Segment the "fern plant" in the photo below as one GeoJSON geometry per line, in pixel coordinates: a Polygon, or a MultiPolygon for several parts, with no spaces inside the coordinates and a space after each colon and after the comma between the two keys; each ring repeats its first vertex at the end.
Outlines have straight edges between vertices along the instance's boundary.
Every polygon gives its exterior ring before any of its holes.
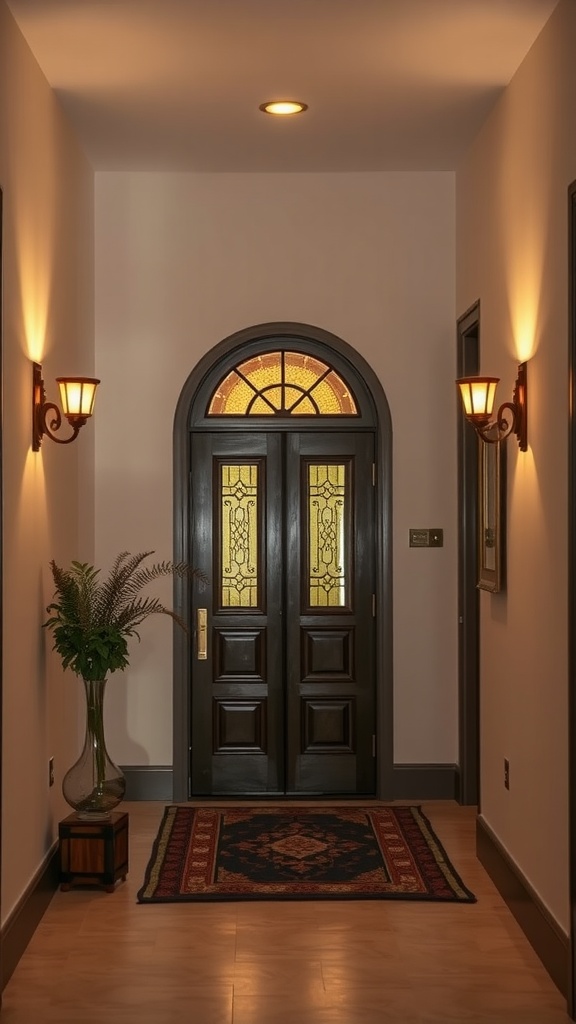
{"type": "Polygon", "coordinates": [[[46,607],[50,617],[42,625],[53,632],[54,648],[60,655],[64,669],[68,668],[86,680],[102,680],[109,674],[128,667],[128,640],[133,637],[140,639],[137,627],[152,614],[167,614],[186,631],[186,624],[176,612],[166,607],[158,598],[143,595],[142,591],[156,579],[170,575],[184,578],[197,577],[204,580],[204,574],[183,562],[162,561],[147,565],[143,564],[155,551],[135,553],[123,552],[117,556],[107,577],[101,581],[100,570],[90,564],[73,561],[68,569],[60,568],[53,559],[50,566],[55,586],[55,599],[46,607]]]}

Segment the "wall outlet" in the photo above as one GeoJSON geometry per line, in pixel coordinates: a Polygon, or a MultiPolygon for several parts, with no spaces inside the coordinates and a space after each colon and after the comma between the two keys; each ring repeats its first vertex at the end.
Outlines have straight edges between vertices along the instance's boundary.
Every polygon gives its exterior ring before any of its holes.
{"type": "Polygon", "coordinates": [[[55,779],[54,772],[54,757],[50,757],[49,762],[48,773],[49,787],[53,787],[55,779]]]}
{"type": "Polygon", "coordinates": [[[509,761],[506,757],[504,760],[504,785],[506,789],[510,790],[510,766],[509,761]]]}

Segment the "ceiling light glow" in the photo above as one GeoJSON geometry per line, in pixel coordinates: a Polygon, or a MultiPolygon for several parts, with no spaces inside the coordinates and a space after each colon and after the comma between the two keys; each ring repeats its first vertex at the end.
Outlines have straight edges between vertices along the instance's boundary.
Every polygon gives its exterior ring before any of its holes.
{"type": "Polygon", "coordinates": [[[282,116],[290,115],[303,112],[308,109],[308,105],[300,101],[288,100],[281,100],[279,101],[269,101],[261,104],[259,108],[263,112],[275,115],[282,116]]]}

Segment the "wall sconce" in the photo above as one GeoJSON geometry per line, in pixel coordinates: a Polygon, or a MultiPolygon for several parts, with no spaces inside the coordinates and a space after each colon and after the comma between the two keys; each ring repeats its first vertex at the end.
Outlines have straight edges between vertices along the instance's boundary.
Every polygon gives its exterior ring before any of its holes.
{"type": "Polygon", "coordinates": [[[72,435],[66,438],[57,437],[54,432],[60,429],[62,422],[62,413],[56,404],[46,401],[45,390],[41,364],[33,362],[33,372],[32,447],[34,451],[39,451],[44,434],[59,444],[67,444],[75,440],[81,428],[93,413],[96,391],[99,379],[83,377],[63,377],[55,378],[59,386],[63,413],[73,429],[72,435]],[[48,415],[52,415],[48,423],[48,415]]]}
{"type": "Polygon", "coordinates": [[[494,419],[492,416],[494,400],[499,378],[478,376],[474,377],[460,378],[456,382],[459,387],[464,407],[465,415],[483,441],[489,443],[497,443],[507,438],[511,433],[515,433],[521,451],[527,451],[527,363],[519,364],[512,402],[502,403],[494,419]],[[506,410],[511,414],[506,417],[506,410]]]}

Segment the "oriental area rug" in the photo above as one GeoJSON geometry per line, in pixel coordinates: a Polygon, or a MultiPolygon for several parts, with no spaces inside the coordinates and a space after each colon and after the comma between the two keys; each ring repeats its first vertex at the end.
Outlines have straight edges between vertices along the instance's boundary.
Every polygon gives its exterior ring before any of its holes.
{"type": "Polygon", "coordinates": [[[457,874],[426,816],[418,806],[307,806],[197,807],[174,805],[166,807],[141,888],[137,894],[138,903],[257,900],[347,900],[394,899],[473,903],[476,899],[457,874]]]}

